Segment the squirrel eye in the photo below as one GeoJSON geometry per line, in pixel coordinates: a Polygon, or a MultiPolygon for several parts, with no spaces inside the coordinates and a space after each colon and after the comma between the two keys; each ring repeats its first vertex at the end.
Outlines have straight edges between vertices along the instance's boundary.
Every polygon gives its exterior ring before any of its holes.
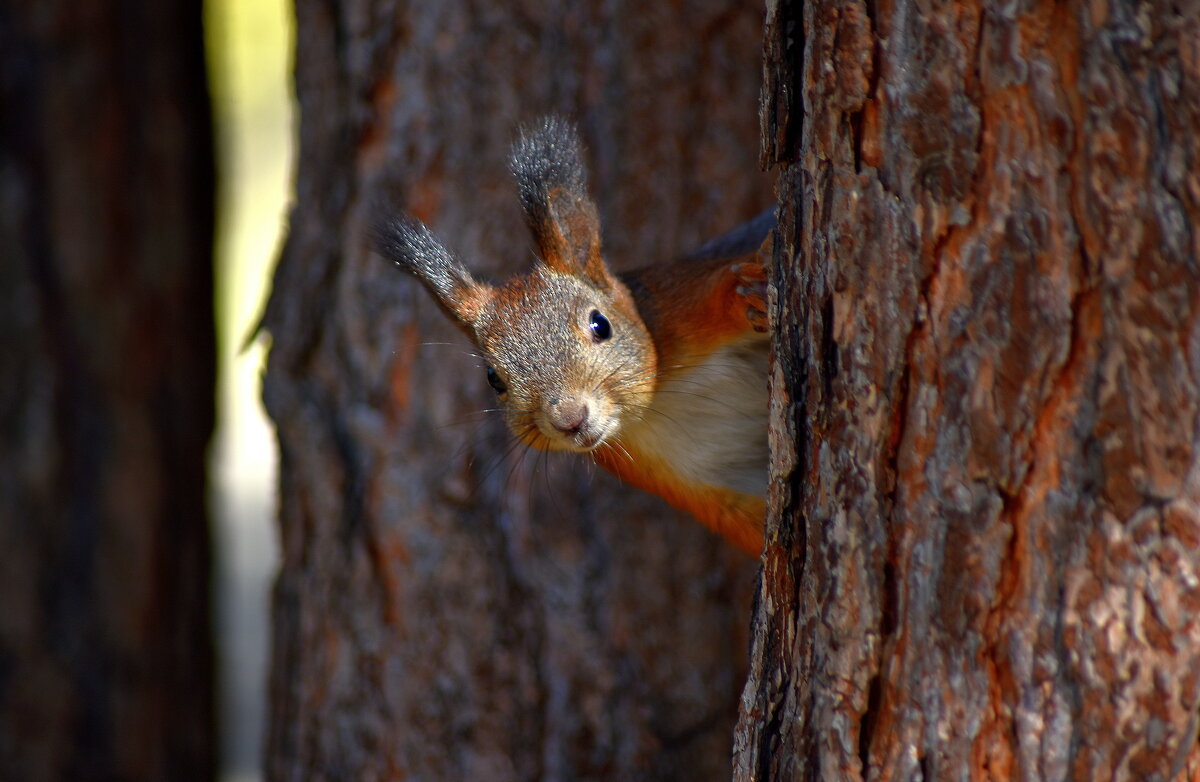
{"type": "Polygon", "coordinates": [[[600,342],[608,340],[612,335],[612,330],[610,322],[597,310],[593,310],[590,315],[589,322],[589,328],[596,342],[600,342]]]}
{"type": "Polygon", "coordinates": [[[488,366],[487,369],[487,380],[489,384],[495,391],[498,395],[506,393],[507,387],[498,374],[492,367],[488,366]]]}

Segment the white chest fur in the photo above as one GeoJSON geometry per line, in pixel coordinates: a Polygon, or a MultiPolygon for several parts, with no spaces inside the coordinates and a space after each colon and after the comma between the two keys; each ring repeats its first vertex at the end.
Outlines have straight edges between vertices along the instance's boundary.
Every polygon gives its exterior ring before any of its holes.
{"type": "Polygon", "coordinates": [[[767,369],[768,347],[766,341],[756,341],[728,346],[715,352],[702,364],[672,372],[657,388],[653,400],[641,420],[622,433],[621,439],[631,451],[670,465],[679,476],[690,483],[717,486],[756,496],[765,496],[767,480],[767,369]]]}

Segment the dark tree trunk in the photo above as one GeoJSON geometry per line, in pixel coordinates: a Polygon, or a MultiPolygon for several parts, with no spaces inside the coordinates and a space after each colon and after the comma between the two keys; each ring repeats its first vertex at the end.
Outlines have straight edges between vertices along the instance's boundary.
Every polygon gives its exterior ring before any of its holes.
{"type": "Polygon", "coordinates": [[[38,1],[6,4],[0,14],[0,391],[0,780],[207,780],[214,775],[213,664],[209,612],[209,542],[205,504],[205,451],[213,424],[215,356],[212,304],[213,179],[211,134],[199,4],[38,1]]]}
{"type": "Polygon", "coordinates": [[[266,322],[273,342],[264,394],[280,438],[282,569],[276,587],[267,771],[273,779],[713,779],[727,777],[736,703],[743,681],[755,563],[656,499],[622,486],[581,459],[516,451],[499,418],[478,414],[495,400],[468,346],[417,285],[367,251],[365,223],[372,199],[383,193],[428,222],[477,270],[495,274],[526,267],[532,253],[506,163],[517,126],[553,110],[577,120],[588,148],[607,254],[618,268],[671,258],[770,204],[770,178],[757,172],[756,107],[760,80],[761,10],[756,2],[632,3],[298,2],[297,92],[301,109],[297,199],[266,322]]]}
{"type": "Polygon", "coordinates": [[[772,510],[748,683],[737,733],[735,779],[1196,779],[1200,774],[1196,716],[1200,692],[1200,275],[1196,226],[1200,217],[1200,74],[1197,70],[1200,12],[1196,4],[1036,3],[992,6],[820,1],[769,5],[764,130],[769,162],[783,163],[781,241],[776,256],[780,329],[774,382],[772,510]]]}

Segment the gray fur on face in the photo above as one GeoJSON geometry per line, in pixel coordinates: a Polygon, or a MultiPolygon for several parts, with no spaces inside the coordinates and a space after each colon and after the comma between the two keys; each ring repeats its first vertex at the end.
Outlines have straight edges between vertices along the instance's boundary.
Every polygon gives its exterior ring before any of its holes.
{"type": "Polygon", "coordinates": [[[584,280],[538,267],[526,277],[518,278],[498,289],[493,304],[477,326],[476,343],[508,389],[504,404],[509,425],[518,436],[532,425],[537,414],[556,398],[595,398],[611,406],[613,415],[634,415],[654,382],[651,339],[642,322],[629,319],[613,308],[605,295],[584,280]],[[595,341],[588,326],[592,312],[598,311],[611,323],[612,337],[603,341],[595,341]],[[527,284],[528,276],[537,276],[536,284],[527,284]]]}

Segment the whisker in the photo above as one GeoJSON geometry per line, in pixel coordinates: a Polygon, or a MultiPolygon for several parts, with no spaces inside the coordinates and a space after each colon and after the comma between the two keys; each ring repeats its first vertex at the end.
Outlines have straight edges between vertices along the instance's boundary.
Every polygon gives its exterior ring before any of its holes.
{"type": "Polygon", "coordinates": [[[434,342],[430,341],[420,343],[420,347],[451,347],[458,348],[462,355],[482,360],[486,360],[485,356],[473,349],[468,345],[456,342],[434,342]]]}
{"type": "Polygon", "coordinates": [[[459,427],[470,425],[477,425],[481,422],[491,420],[491,416],[502,411],[498,409],[484,409],[465,414],[457,419],[446,422],[435,426],[434,430],[438,432],[455,429],[459,427]]]}
{"type": "MultiPolygon", "coordinates": [[[[507,444],[503,450],[497,457],[495,461],[479,479],[480,484],[484,483],[487,479],[491,477],[500,466],[506,462],[516,449],[524,445],[524,444],[519,438],[515,438],[507,444]]],[[[500,487],[503,488],[503,482],[500,487]]]]}
{"type": "MultiPolygon", "coordinates": [[[[528,449],[521,449],[516,458],[510,460],[509,468],[502,484],[503,494],[504,498],[509,498],[517,496],[517,492],[513,491],[514,478],[523,467],[526,459],[528,458],[528,449]]],[[[506,458],[512,454],[514,449],[509,449],[506,455],[506,458]]],[[[528,493],[526,490],[526,506],[528,509],[528,493]]],[[[515,441],[518,446],[523,445],[520,441],[515,441]]],[[[526,486],[529,484],[525,481],[526,486]]]]}
{"type": "Polygon", "coordinates": [[[540,461],[544,486],[544,496],[548,497],[552,507],[553,513],[557,516],[564,517],[568,515],[564,512],[561,501],[562,492],[560,488],[552,485],[549,464],[550,454],[550,450],[544,450],[539,452],[535,464],[540,461]]]}
{"type": "MultiPolygon", "coordinates": [[[[664,389],[659,391],[660,394],[685,396],[691,398],[704,400],[719,406],[727,408],[736,409],[736,407],[725,400],[695,391],[691,391],[683,389],[664,389]]],[[[754,414],[748,411],[743,411],[743,415],[748,418],[755,418],[754,414]]],[[[766,406],[764,402],[764,410],[766,406]]]]}
{"type": "Polygon", "coordinates": [[[614,440],[606,442],[605,446],[610,450],[622,457],[629,465],[635,465],[635,459],[618,437],[614,440]]]}

